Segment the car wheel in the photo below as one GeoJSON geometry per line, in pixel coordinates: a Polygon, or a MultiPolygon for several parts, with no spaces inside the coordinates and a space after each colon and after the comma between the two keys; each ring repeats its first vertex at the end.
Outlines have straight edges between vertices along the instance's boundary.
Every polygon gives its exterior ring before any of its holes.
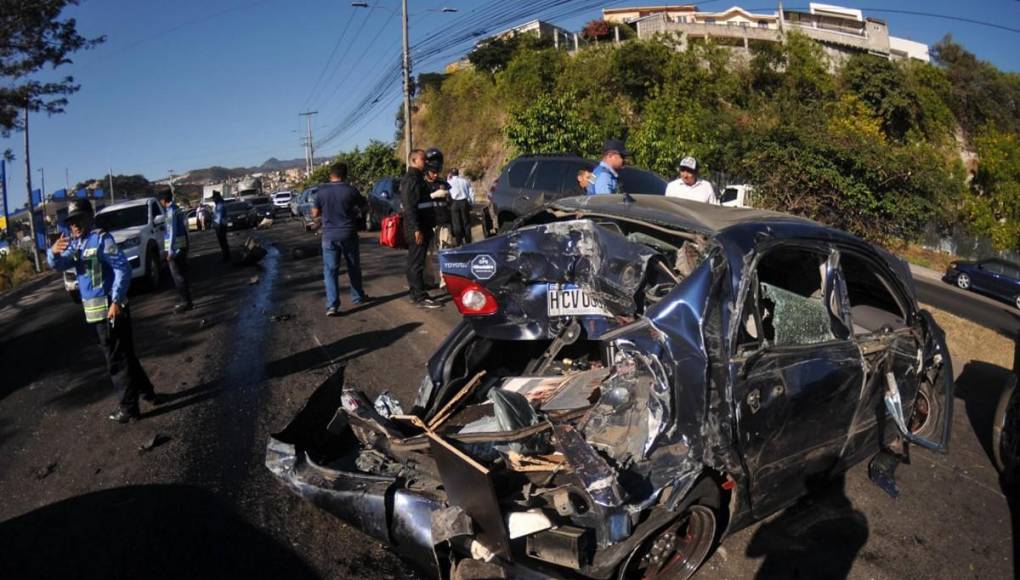
{"type": "Polygon", "coordinates": [[[686,580],[694,575],[702,564],[707,560],[718,540],[723,526],[719,525],[719,508],[721,500],[715,480],[706,477],[698,483],[684,502],[680,517],[653,534],[628,556],[621,565],[616,576],[620,580],[639,578],[645,580],[686,580]]]}
{"type": "MultiPolygon", "coordinates": [[[[941,436],[940,430],[943,423],[944,399],[936,393],[932,384],[924,380],[919,387],[908,426],[912,434],[934,441],[938,440],[941,436]]],[[[943,381],[941,371],[936,375],[935,383],[939,384],[943,381]]]]}
{"type": "Polygon", "coordinates": [[[1020,484],[1020,392],[1017,388],[1017,383],[1014,375],[1000,397],[994,417],[992,442],[993,454],[996,465],[1008,485],[1020,484]]]}
{"type": "Polygon", "coordinates": [[[147,287],[151,290],[155,290],[159,288],[161,277],[161,266],[158,254],[158,250],[150,247],[146,253],[146,262],[145,279],[147,287]]]}
{"type": "Polygon", "coordinates": [[[76,289],[67,291],[68,295],[72,302],[77,304],[81,304],[82,300],[80,292],[78,289],[76,289]]]}
{"type": "Polygon", "coordinates": [[[970,288],[971,282],[968,274],[961,273],[957,275],[956,284],[959,288],[966,290],[970,288]]]}
{"type": "Polygon", "coordinates": [[[1020,295],[1019,295],[1014,298],[1014,303],[1017,308],[1020,309],[1020,295]]]}

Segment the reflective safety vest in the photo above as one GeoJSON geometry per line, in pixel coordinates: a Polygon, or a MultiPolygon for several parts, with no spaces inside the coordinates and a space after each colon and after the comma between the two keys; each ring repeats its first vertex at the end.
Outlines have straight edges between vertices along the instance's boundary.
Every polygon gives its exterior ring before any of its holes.
{"type": "Polygon", "coordinates": [[[180,211],[176,204],[172,204],[167,211],[168,217],[164,234],[164,252],[170,254],[179,250],[187,249],[188,245],[186,217],[184,213],[180,211]]]}
{"type": "Polygon", "coordinates": [[[74,253],[75,268],[77,275],[78,285],[87,322],[92,323],[106,321],[110,302],[104,282],[105,278],[104,265],[102,261],[102,253],[110,250],[117,251],[116,245],[111,236],[101,230],[92,230],[84,240],[78,240],[74,253]]]}

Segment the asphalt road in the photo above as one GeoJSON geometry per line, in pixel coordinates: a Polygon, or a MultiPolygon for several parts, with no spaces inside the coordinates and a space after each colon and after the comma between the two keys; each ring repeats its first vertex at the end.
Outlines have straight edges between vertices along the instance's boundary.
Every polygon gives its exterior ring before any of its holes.
{"type": "Polygon", "coordinates": [[[940,280],[915,275],[914,279],[919,301],[926,303],[991,329],[1012,339],[1020,336],[1020,312],[1011,304],[994,298],[969,291],[962,290],[940,280]]]}
{"type": "MultiPolygon", "coordinates": [[[[65,297],[59,282],[0,307],[0,576],[7,578],[404,578],[408,570],[381,545],[290,494],[262,466],[266,436],[283,427],[317,386],[341,379],[373,396],[387,389],[407,404],[412,400],[428,356],[459,319],[453,307],[424,312],[407,303],[402,271],[403,253],[380,247],[369,234],[362,240],[366,290],[378,300],[353,309],[344,293],[343,317],[325,319],[320,265],[314,238],[289,221],[258,234],[271,250],[260,268],[220,265],[211,233],[193,235],[193,288],[197,309],[173,316],[174,291],[134,292],[131,298],[137,348],[153,382],[170,400],[157,408],[143,407],[143,421],[125,427],[104,419],[115,403],[99,352],[83,321],[80,309],[65,297]],[[305,249],[311,256],[296,259],[294,249],[305,249]]],[[[726,538],[699,578],[1012,578],[1018,505],[1009,506],[988,459],[990,414],[1002,368],[971,364],[963,366],[953,428],[954,448],[948,456],[914,449],[911,463],[898,469],[901,496],[893,501],[867,480],[865,466],[854,467],[844,479],[771,519],[726,538]]],[[[244,234],[230,238],[238,246],[244,234]]]]}

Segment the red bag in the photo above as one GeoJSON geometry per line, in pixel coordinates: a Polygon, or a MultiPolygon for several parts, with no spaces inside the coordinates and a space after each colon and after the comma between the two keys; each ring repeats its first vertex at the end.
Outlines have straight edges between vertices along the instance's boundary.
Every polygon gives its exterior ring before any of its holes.
{"type": "Polygon", "coordinates": [[[401,213],[393,213],[382,218],[380,228],[380,244],[387,247],[398,249],[406,249],[407,245],[403,230],[403,221],[401,213]]]}

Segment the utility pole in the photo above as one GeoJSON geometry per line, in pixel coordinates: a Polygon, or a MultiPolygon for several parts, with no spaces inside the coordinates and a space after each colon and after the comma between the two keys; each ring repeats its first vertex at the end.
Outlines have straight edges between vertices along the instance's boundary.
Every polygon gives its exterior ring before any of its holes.
{"type": "Polygon", "coordinates": [[[46,212],[46,200],[45,175],[44,168],[39,168],[38,170],[41,175],[40,200],[45,216],[46,212]]]}
{"type": "Polygon", "coordinates": [[[407,0],[402,0],[402,36],[403,46],[402,53],[404,92],[404,118],[405,140],[405,162],[409,164],[412,147],[411,91],[410,78],[410,71],[411,65],[410,61],[408,33],[408,15],[407,0]]]}
{"type": "Polygon", "coordinates": [[[24,112],[25,173],[28,198],[30,231],[32,238],[32,244],[34,263],[36,272],[41,272],[41,266],[37,238],[37,233],[35,227],[35,211],[32,199],[31,172],[29,149],[29,103],[26,101],[24,112]]]}
{"type": "Polygon", "coordinates": [[[65,187],[67,191],[70,191],[69,182],[69,172],[68,168],[65,168],[65,187]]]}
{"type": "Polygon", "coordinates": [[[111,200],[111,204],[115,203],[115,199],[114,186],[112,176],[112,168],[110,168],[108,173],[109,177],[109,183],[111,200]]]}
{"type": "Polygon", "coordinates": [[[299,116],[304,116],[306,119],[307,127],[306,131],[307,133],[306,137],[307,141],[308,161],[307,174],[310,175],[314,169],[314,145],[312,139],[311,117],[317,114],[317,111],[307,111],[305,112],[299,113],[299,116]]]}

